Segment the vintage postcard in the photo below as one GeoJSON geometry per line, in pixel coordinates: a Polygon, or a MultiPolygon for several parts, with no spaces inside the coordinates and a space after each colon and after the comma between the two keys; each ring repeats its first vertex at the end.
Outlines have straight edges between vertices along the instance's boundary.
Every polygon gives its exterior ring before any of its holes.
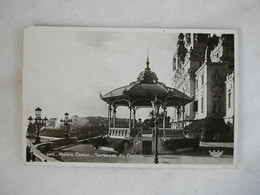
{"type": "Polygon", "coordinates": [[[237,105],[238,73],[237,48],[237,32],[232,30],[157,29],[103,28],[45,27],[26,27],[24,33],[23,90],[23,108],[24,160],[27,164],[89,166],[179,167],[188,166],[227,166],[234,167],[237,157],[238,109],[237,105]]]}

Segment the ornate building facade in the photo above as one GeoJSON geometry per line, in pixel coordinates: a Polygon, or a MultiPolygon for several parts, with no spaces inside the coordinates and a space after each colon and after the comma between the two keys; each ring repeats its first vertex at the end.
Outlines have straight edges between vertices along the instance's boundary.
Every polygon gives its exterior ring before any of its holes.
{"type": "Polygon", "coordinates": [[[230,34],[223,34],[218,36],[207,34],[196,34],[188,33],[184,34],[180,33],[178,37],[176,52],[173,57],[173,87],[191,97],[195,100],[190,104],[185,106],[185,110],[180,112],[175,112],[174,115],[173,126],[176,126],[176,118],[184,118],[187,124],[191,123],[192,121],[207,118],[221,118],[225,117],[228,122],[233,116],[234,93],[233,88],[234,81],[233,83],[234,76],[230,76],[234,69],[234,35],[230,34]],[[180,115],[184,112],[184,117],[180,115]]]}
{"type": "MultiPolygon", "coordinates": [[[[207,34],[194,34],[190,33],[184,34],[180,33],[178,37],[178,40],[176,48],[176,52],[173,57],[173,87],[180,91],[181,91],[190,97],[194,97],[195,85],[195,73],[198,69],[204,62],[205,56],[205,50],[207,46],[207,42],[208,36],[207,34]]],[[[173,127],[178,129],[178,118],[184,118],[186,122],[194,120],[195,114],[194,109],[197,105],[193,102],[185,106],[185,111],[183,117],[183,110],[178,112],[174,110],[174,116],[173,127]]]]}

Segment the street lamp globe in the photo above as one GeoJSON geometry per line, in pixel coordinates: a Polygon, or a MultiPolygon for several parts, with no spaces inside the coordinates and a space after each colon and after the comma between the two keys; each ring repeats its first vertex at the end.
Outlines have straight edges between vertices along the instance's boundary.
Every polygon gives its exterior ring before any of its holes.
{"type": "Polygon", "coordinates": [[[46,126],[48,120],[46,116],[43,120],[43,121],[46,126]]]}
{"type": "Polygon", "coordinates": [[[66,112],[64,115],[66,120],[67,119],[69,118],[69,114],[66,112]]]}
{"type": "Polygon", "coordinates": [[[30,116],[28,119],[30,126],[32,124],[33,118],[30,116]]]}
{"type": "Polygon", "coordinates": [[[41,110],[42,112],[41,108],[37,107],[35,110],[35,114],[37,118],[40,118],[41,116],[41,110]]]}

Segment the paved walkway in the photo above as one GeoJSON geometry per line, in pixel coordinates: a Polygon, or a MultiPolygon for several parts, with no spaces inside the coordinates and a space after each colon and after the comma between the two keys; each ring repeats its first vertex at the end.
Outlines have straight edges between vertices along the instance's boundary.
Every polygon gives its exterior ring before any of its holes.
{"type": "MultiPolygon", "coordinates": [[[[153,155],[144,155],[122,154],[118,154],[110,153],[106,151],[102,151],[96,150],[91,145],[87,144],[80,144],[75,146],[69,147],[56,151],[55,152],[55,157],[59,157],[62,161],[67,162],[82,162],[105,163],[126,163],[153,164],[154,159],[153,155]]],[[[182,152],[184,153],[179,153],[172,155],[159,155],[159,163],[162,164],[208,164],[227,165],[233,163],[233,157],[229,155],[223,155],[219,158],[214,158],[207,154],[202,154],[198,152],[182,152]]]]}

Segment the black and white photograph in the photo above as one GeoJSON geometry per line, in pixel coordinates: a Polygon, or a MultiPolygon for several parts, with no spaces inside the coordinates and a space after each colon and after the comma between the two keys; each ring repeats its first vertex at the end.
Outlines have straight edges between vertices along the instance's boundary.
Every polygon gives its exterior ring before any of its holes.
{"type": "Polygon", "coordinates": [[[190,165],[201,166],[213,165],[222,166],[236,166],[237,149],[237,88],[238,71],[237,62],[237,33],[233,30],[219,30],[120,28],[35,27],[25,27],[24,34],[23,73],[23,125],[24,159],[25,163],[30,165],[35,164],[44,165],[53,164],[60,165],[67,164],[71,165],[138,166],[153,166],[162,167],[190,165]]]}
{"type": "Polygon", "coordinates": [[[11,194],[82,195],[180,195],[205,195],[249,195],[260,194],[260,133],[259,128],[260,56],[258,35],[260,31],[260,0],[220,0],[216,1],[198,0],[194,1],[176,0],[155,1],[143,0],[121,1],[115,0],[80,0],[76,1],[58,0],[25,0],[0,0],[0,110],[1,118],[0,143],[1,147],[0,180],[0,194],[7,195],[11,194]]]}

